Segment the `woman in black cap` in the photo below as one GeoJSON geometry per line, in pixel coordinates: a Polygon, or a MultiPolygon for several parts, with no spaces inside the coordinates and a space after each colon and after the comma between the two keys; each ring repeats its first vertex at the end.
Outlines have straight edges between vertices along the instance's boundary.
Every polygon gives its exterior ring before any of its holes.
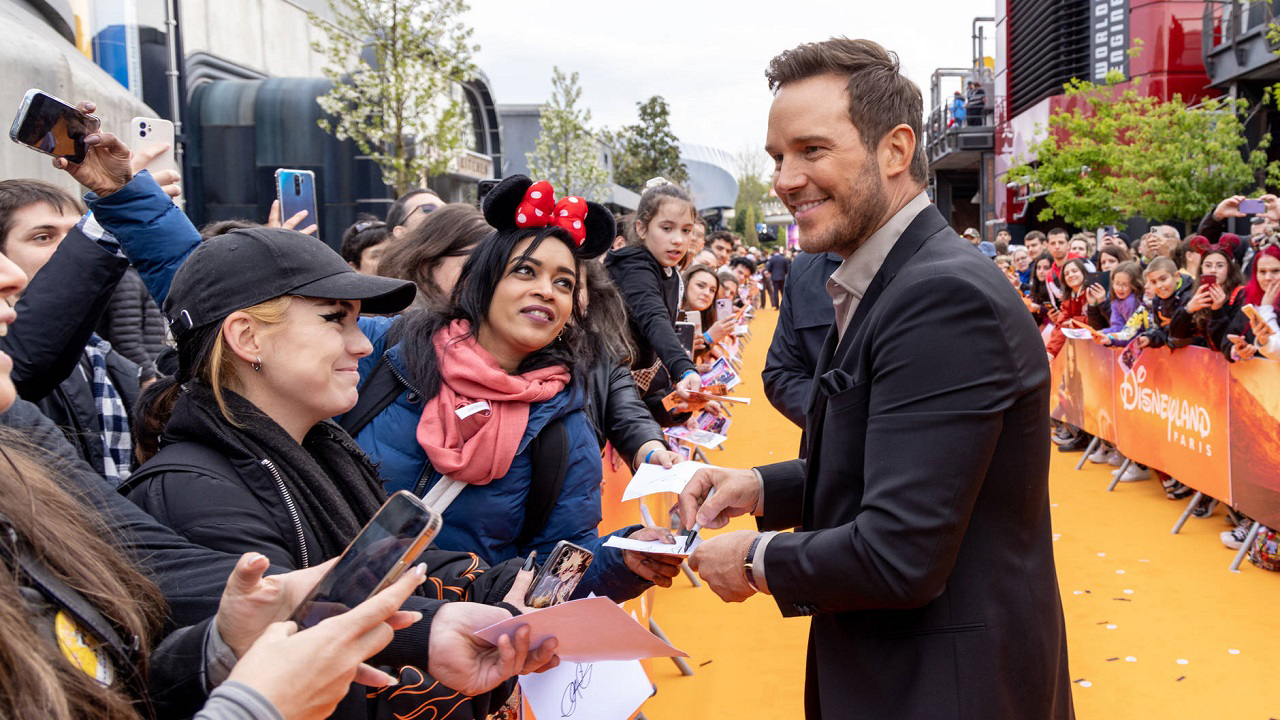
{"type": "MultiPolygon", "coordinates": [[[[178,345],[178,375],[153,384],[140,401],[145,424],[141,434],[159,433],[159,451],[132,475],[123,490],[135,503],[191,541],[226,552],[258,551],[279,568],[307,568],[339,555],[386,498],[376,469],[345,432],[327,418],[347,412],[357,401],[357,363],[372,347],[355,323],[360,312],[395,313],[410,304],[415,291],[411,282],[357,274],[328,246],[301,233],[275,228],[239,229],[201,244],[177,272],[163,307],[178,345]]],[[[502,663],[445,643],[453,634],[429,632],[434,622],[473,624],[476,629],[512,616],[508,609],[455,600],[500,603],[515,584],[518,561],[489,572],[471,555],[430,550],[424,558],[430,566],[432,598],[414,597],[405,608],[421,611],[425,619],[401,631],[374,663],[399,668],[416,665],[473,698],[464,704],[480,717],[506,694],[485,694],[516,671],[540,666],[552,658],[545,644],[515,666],[508,652],[502,663]]],[[[368,712],[363,691],[353,690],[339,707],[335,717],[364,718],[368,712]]]]}

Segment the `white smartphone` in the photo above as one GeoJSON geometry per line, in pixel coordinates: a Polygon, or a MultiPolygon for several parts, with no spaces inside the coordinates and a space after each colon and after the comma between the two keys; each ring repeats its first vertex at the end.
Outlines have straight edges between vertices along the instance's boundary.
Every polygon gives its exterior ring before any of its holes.
{"type": "Polygon", "coordinates": [[[181,173],[177,164],[174,149],[175,132],[173,123],[165,119],[142,117],[134,117],[131,122],[131,135],[128,146],[136,153],[165,143],[169,146],[167,150],[156,157],[144,167],[153,173],[163,170],[170,170],[181,173]]]}

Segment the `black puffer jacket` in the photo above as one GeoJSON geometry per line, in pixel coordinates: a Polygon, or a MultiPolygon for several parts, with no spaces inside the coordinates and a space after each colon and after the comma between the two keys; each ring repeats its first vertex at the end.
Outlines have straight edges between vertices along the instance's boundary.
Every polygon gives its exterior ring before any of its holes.
{"type": "Polygon", "coordinates": [[[604,262],[611,279],[622,295],[626,306],[635,352],[631,369],[643,369],[652,366],[656,359],[660,358],[670,377],[677,381],[687,372],[696,368],[676,335],[674,324],[679,306],[680,278],[674,270],[669,274],[644,246],[630,246],[608,253],[604,262]]]}
{"type": "Polygon", "coordinates": [[[167,329],[163,316],[136,270],[129,268],[120,280],[97,327],[97,334],[107,340],[117,352],[140,366],[154,366],[154,361],[167,346],[167,329]]]}
{"type": "Polygon", "coordinates": [[[606,442],[611,442],[619,454],[629,463],[633,462],[637,452],[642,445],[653,440],[666,443],[661,426],[651,417],[649,409],[638,395],[631,372],[626,366],[606,361],[592,365],[588,377],[588,415],[595,429],[602,450],[606,442]]]}

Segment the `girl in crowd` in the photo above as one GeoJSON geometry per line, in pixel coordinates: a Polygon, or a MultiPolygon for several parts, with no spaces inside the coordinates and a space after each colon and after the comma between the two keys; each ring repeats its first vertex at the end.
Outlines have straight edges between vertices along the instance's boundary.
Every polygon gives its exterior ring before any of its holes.
{"type": "Polygon", "coordinates": [[[1193,235],[1182,241],[1173,251],[1172,258],[1181,273],[1189,276],[1194,280],[1199,277],[1203,250],[1203,246],[1207,244],[1207,239],[1200,235],[1193,235]]]}
{"type": "MultiPolygon", "coordinates": [[[[146,433],[163,434],[160,451],[133,474],[122,491],[141,508],[194,543],[228,553],[259,552],[280,568],[307,568],[340,555],[387,497],[375,467],[344,431],[327,419],[348,410],[357,402],[357,363],[371,348],[356,324],[359,312],[390,313],[410,303],[415,289],[407,282],[358,274],[324,243],[285,229],[242,229],[205,242],[193,252],[175,275],[164,307],[177,341],[178,375],[153,384],[140,400],[146,433]]],[[[429,550],[432,583],[428,585],[436,599],[501,602],[515,583],[518,561],[487,573],[472,555],[429,550]]],[[[426,644],[431,621],[405,627],[381,656],[378,664],[427,667],[438,646],[426,644]]],[[[365,718],[365,691],[353,691],[339,706],[338,717],[365,718]]],[[[435,616],[455,612],[483,614],[495,622],[511,616],[503,608],[463,604],[461,610],[439,609],[435,616]]],[[[473,698],[476,715],[506,697],[501,693],[473,698]]],[[[424,611],[437,609],[425,596],[413,599],[424,611]]]]}
{"type": "Polygon", "coordinates": [[[1059,309],[1049,311],[1048,317],[1055,326],[1046,346],[1050,356],[1054,358],[1064,345],[1067,337],[1061,332],[1062,327],[1071,326],[1082,327],[1087,326],[1085,277],[1087,272],[1083,258],[1072,258],[1065,263],[1061,273],[1064,286],[1063,296],[1059,309]]]}
{"type": "Polygon", "coordinates": [[[739,282],[736,276],[731,272],[726,270],[718,273],[719,284],[720,286],[719,298],[732,300],[736,307],[740,307],[742,304],[739,292],[739,282]]]}
{"type": "Polygon", "coordinates": [[[695,265],[684,273],[685,293],[681,311],[698,313],[700,320],[699,326],[704,330],[700,335],[695,337],[694,346],[695,362],[702,364],[711,362],[722,354],[717,350],[720,341],[729,336],[734,327],[733,316],[716,321],[715,301],[719,296],[719,279],[715,271],[704,265],[695,265]]]}
{"type": "Polygon", "coordinates": [[[378,268],[378,275],[410,281],[417,285],[418,291],[413,308],[437,307],[446,303],[467,258],[478,243],[492,231],[479,210],[468,205],[450,204],[426,214],[417,225],[389,244],[383,253],[378,268]]]}
{"type": "Polygon", "coordinates": [[[1232,343],[1226,338],[1230,325],[1240,313],[1240,308],[1245,304],[1246,294],[1244,279],[1234,259],[1235,245],[1230,238],[1224,237],[1219,245],[1210,245],[1203,236],[1194,236],[1191,247],[1200,257],[1200,282],[1186,304],[1176,311],[1170,323],[1169,333],[1172,338],[1188,344],[1200,344],[1225,354],[1229,359],[1232,343]]]}
{"type": "MultiPolygon", "coordinates": [[[[545,556],[562,539],[588,548],[596,557],[578,589],[622,600],[636,596],[654,582],[667,585],[680,567],[645,555],[604,547],[596,531],[601,518],[601,457],[586,399],[585,387],[607,384],[588,379],[603,346],[588,328],[580,288],[584,265],[614,239],[615,223],[606,208],[567,197],[555,206],[550,184],[515,175],[496,186],[484,199],[484,216],[495,230],[468,256],[447,305],[434,312],[414,311],[397,319],[366,317],[358,321],[374,352],[359,362],[362,396],[374,397],[379,377],[392,379],[390,399],[366,422],[351,424],[345,415],[341,420],[382,470],[388,491],[406,490],[443,509],[445,524],[436,541],[443,548],[474,553],[492,564],[537,551],[545,556]],[[553,213],[567,225],[545,225],[553,213]]],[[[648,446],[640,460],[670,461],[661,442],[648,446]]],[[[657,540],[656,530],[628,527],[620,534],[657,540]]],[[[658,438],[641,435],[640,446],[658,438]]]]}
{"type": "Polygon", "coordinates": [[[1069,244],[1069,257],[1085,259],[1087,263],[1092,254],[1089,249],[1090,245],[1088,237],[1081,233],[1073,236],[1069,244]]]}
{"type": "Polygon", "coordinates": [[[1054,260],[1051,255],[1045,252],[1035,259],[1032,277],[1028,289],[1028,296],[1031,302],[1029,308],[1036,318],[1038,326],[1044,328],[1049,321],[1048,314],[1053,308],[1051,296],[1049,290],[1049,279],[1054,260]]]}
{"type": "MultiPolygon", "coordinates": [[[[1092,285],[1090,291],[1089,320],[1090,326],[1103,332],[1095,337],[1095,341],[1106,346],[1112,345],[1115,334],[1123,330],[1130,319],[1140,307],[1140,299],[1143,293],[1143,283],[1141,269],[1137,262],[1127,261],[1112,268],[1108,303],[1110,319],[1100,324],[1094,300],[1096,296],[1092,285]]],[[[1126,458],[1110,443],[1104,442],[1089,458],[1093,463],[1108,463],[1115,466],[1121,466],[1126,458]]],[[[1136,475],[1147,470],[1135,465],[1132,473],[1126,472],[1129,480],[1137,479],[1136,475]]],[[[1115,248],[1104,248],[1103,253],[1115,248]]]]}
{"type": "Polygon", "coordinates": [[[701,390],[701,379],[677,337],[674,326],[679,306],[681,279],[676,269],[685,254],[695,223],[696,209],[688,195],[676,185],[656,177],[644,192],[638,204],[631,245],[606,255],[605,266],[626,302],[632,342],[636,351],[631,367],[637,378],[637,386],[643,395],[660,392],[665,396],[672,385],[682,399],[688,399],[688,392],[701,390]]]}
{"type": "MultiPolygon", "coordinates": [[[[262,578],[268,564],[260,553],[247,554],[236,566],[215,620],[173,633],[160,647],[154,648],[166,610],[159,589],[141,574],[110,541],[119,540],[84,496],[74,497],[62,488],[74,482],[58,476],[78,470],[8,427],[0,432],[0,513],[7,536],[0,550],[0,654],[7,658],[0,670],[0,717],[23,718],[139,720],[152,714],[150,693],[182,693],[168,701],[196,710],[208,688],[215,688],[196,720],[320,717],[330,715],[354,678],[383,685],[393,679],[358,664],[388,644],[392,628],[403,628],[418,620],[418,614],[395,612],[426,575],[416,568],[376,598],[345,614],[293,635],[282,621],[320,576],[315,571],[262,578]],[[211,642],[232,648],[231,668],[206,656],[201,648],[211,642]],[[294,671],[298,657],[309,658],[306,674],[294,671]]],[[[11,305],[27,281],[15,265],[0,256],[0,329],[16,319],[11,305]]],[[[0,363],[0,412],[8,413],[17,400],[7,361],[0,363]]]]}
{"type": "Polygon", "coordinates": [[[1099,251],[1098,269],[1103,272],[1111,272],[1117,265],[1127,262],[1133,258],[1124,247],[1116,245],[1109,245],[1099,251]]]}
{"type": "Polygon", "coordinates": [[[1271,238],[1266,238],[1256,252],[1252,265],[1252,275],[1245,289],[1245,301],[1254,307],[1259,316],[1259,322],[1253,322],[1242,312],[1234,320],[1231,326],[1229,339],[1234,345],[1231,351],[1233,360],[1248,359],[1258,352],[1269,358],[1280,360],[1280,342],[1275,333],[1277,316],[1280,312],[1280,243],[1271,238]]]}

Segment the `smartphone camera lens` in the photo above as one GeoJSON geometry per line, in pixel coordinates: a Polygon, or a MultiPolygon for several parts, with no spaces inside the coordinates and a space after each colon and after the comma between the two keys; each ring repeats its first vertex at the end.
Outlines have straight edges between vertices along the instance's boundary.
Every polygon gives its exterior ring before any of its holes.
{"type": "Polygon", "coordinates": [[[295,194],[301,194],[301,178],[298,176],[294,176],[294,186],[295,194]]]}
{"type": "Polygon", "coordinates": [[[139,126],[140,128],[145,130],[146,128],[147,127],[145,122],[140,122],[139,126]]]}
{"type": "Polygon", "coordinates": [[[140,137],[146,137],[147,135],[147,131],[145,130],[141,130],[139,134],[140,137]]]}

